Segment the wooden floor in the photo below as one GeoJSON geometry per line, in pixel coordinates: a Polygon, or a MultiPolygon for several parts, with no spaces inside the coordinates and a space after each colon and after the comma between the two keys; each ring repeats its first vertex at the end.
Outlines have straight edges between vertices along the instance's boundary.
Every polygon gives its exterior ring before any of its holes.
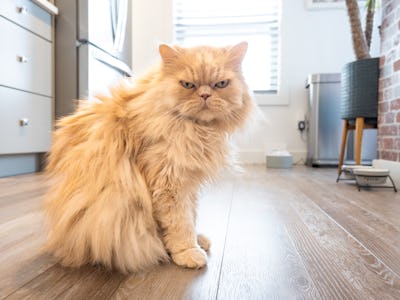
{"type": "Polygon", "coordinates": [[[15,299],[249,299],[400,299],[400,194],[388,189],[363,190],[359,192],[354,185],[344,182],[336,183],[335,169],[317,169],[298,167],[288,170],[266,169],[262,166],[248,166],[243,174],[227,174],[217,183],[204,190],[201,195],[198,227],[200,232],[206,233],[213,242],[207,268],[195,271],[179,268],[172,264],[160,266],[146,273],[127,276],[108,272],[98,267],[84,267],[80,269],[61,268],[49,255],[42,254],[40,248],[45,238],[42,225],[41,203],[45,188],[40,175],[29,175],[0,179],[0,298],[15,299]]]}

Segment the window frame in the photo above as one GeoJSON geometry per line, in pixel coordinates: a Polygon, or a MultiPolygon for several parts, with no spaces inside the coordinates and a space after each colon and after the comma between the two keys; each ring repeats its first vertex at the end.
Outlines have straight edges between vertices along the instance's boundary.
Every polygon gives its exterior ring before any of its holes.
{"type": "MultiPolygon", "coordinates": [[[[270,85],[270,89],[256,90],[252,90],[257,99],[257,102],[261,105],[276,105],[287,104],[287,97],[282,98],[282,53],[281,43],[282,39],[282,10],[283,0],[275,0],[277,5],[276,18],[276,24],[278,37],[276,39],[276,52],[271,53],[271,57],[275,56],[277,57],[274,63],[277,67],[270,69],[273,71],[269,73],[270,79],[274,79],[272,72],[275,70],[276,74],[276,83],[270,85]]],[[[177,37],[177,22],[176,7],[177,3],[184,0],[172,0],[173,6],[173,25],[174,39],[176,43],[177,41],[183,37],[177,37]]]]}

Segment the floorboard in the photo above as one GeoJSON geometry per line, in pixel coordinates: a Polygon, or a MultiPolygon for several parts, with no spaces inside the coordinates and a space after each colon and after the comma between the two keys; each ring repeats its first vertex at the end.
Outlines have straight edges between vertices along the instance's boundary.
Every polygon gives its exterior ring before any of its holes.
{"type": "Polygon", "coordinates": [[[258,177],[251,180],[236,180],[226,245],[223,261],[222,272],[217,298],[224,299],[295,299],[299,295],[309,299],[319,299],[319,294],[305,268],[300,257],[289,236],[282,218],[274,202],[280,196],[275,190],[270,190],[258,177]]]}
{"type": "Polygon", "coordinates": [[[400,299],[400,194],[388,189],[371,189],[358,191],[354,183],[344,182],[336,183],[336,169],[296,167],[289,170],[267,169],[263,166],[247,166],[244,173],[226,173],[215,183],[202,190],[199,202],[198,229],[212,240],[207,267],[200,270],[182,269],[171,263],[158,266],[147,272],[128,276],[106,270],[100,266],[85,266],[78,269],[62,268],[52,257],[41,250],[45,240],[45,233],[41,208],[46,186],[42,175],[38,174],[0,178],[0,299],[348,299],[400,299]]]}

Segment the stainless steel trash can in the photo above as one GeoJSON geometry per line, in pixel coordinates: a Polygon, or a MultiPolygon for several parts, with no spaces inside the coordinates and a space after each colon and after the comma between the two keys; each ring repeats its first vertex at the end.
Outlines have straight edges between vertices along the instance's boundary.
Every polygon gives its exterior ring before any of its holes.
{"type": "Polygon", "coordinates": [[[315,166],[328,165],[337,165],[338,161],[341,137],[342,121],[340,118],[340,100],[341,94],[340,85],[341,73],[327,73],[325,74],[312,74],[308,76],[306,86],[308,89],[308,102],[309,116],[308,125],[307,165],[315,166]]]}
{"type": "MultiPolygon", "coordinates": [[[[306,86],[308,90],[308,106],[307,155],[306,164],[314,167],[323,166],[337,166],[338,162],[340,147],[343,122],[340,116],[341,88],[340,82],[341,78],[341,73],[321,73],[308,75],[306,86]]],[[[364,132],[362,151],[362,164],[368,164],[377,157],[377,130],[369,130],[364,132]]],[[[352,132],[349,133],[345,157],[346,164],[351,164],[353,161],[354,141],[352,132]]]]}

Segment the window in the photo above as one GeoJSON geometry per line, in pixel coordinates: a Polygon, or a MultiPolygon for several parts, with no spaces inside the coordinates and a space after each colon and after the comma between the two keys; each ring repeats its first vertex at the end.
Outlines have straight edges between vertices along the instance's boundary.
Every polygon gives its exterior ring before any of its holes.
{"type": "Polygon", "coordinates": [[[241,1],[221,0],[175,0],[174,7],[174,17],[175,39],[177,43],[186,46],[191,46],[203,44],[208,44],[217,46],[233,44],[243,41],[249,42],[249,48],[243,63],[243,71],[249,85],[255,92],[270,93],[276,94],[278,90],[279,60],[279,32],[280,0],[245,0],[241,1]]]}

